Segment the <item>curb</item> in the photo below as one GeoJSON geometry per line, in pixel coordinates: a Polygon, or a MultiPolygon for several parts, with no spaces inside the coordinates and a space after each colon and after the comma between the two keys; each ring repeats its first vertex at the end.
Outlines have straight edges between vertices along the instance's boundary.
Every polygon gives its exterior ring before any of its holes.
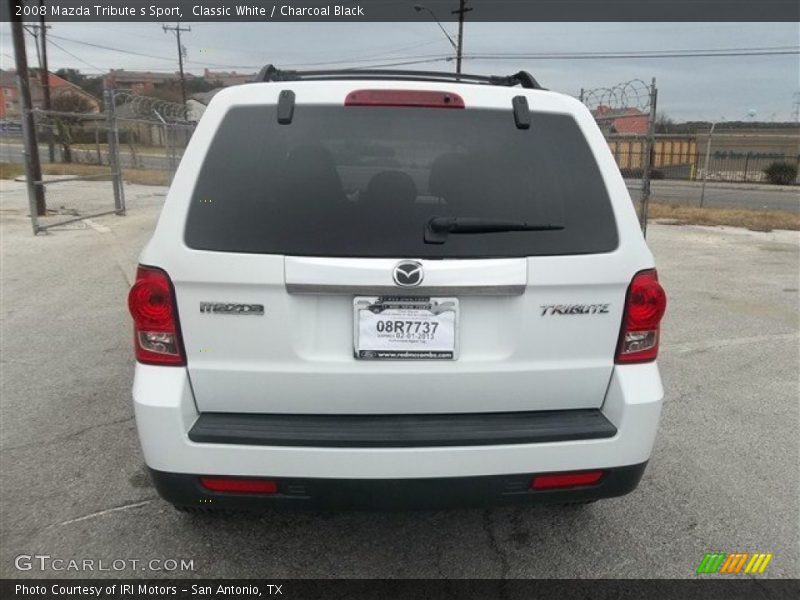
{"type": "MultiPolygon", "coordinates": [[[[778,185],[749,183],[717,182],[709,181],[705,184],[707,189],[727,189],[747,191],[764,191],[784,193],[795,193],[800,194],[800,185],[778,185]]],[[[666,187],[686,187],[701,190],[702,182],[691,181],[669,180],[656,179],[651,181],[651,187],[662,185],[666,187]]],[[[634,180],[626,179],[625,182],[628,187],[640,184],[640,180],[634,180]]]]}

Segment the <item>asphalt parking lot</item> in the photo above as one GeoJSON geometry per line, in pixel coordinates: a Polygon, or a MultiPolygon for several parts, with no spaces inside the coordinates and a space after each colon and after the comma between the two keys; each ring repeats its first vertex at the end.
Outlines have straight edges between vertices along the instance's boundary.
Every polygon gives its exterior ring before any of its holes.
{"type": "MultiPolygon", "coordinates": [[[[433,577],[692,578],[704,553],[711,551],[773,552],[767,577],[800,577],[799,405],[798,401],[800,250],[798,232],[758,233],[732,229],[651,225],[648,234],[669,299],[660,360],[667,395],[655,450],[640,487],[633,494],[581,508],[523,507],[449,511],[237,514],[208,517],[182,515],[157,498],[145,472],[136,437],[130,394],[133,367],[130,326],[125,299],[140,249],[153,227],[165,190],[128,185],[128,217],[101,217],[33,238],[26,215],[23,184],[2,181],[2,245],[2,397],[0,411],[0,577],[173,576],[200,577],[433,577]],[[193,561],[191,570],[172,572],[127,567],[123,572],[18,571],[14,557],[37,554],[66,559],[120,560],[185,559],[193,561]]],[[[66,183],[62,193],[107,199],[109,183],[66,183]]]]}

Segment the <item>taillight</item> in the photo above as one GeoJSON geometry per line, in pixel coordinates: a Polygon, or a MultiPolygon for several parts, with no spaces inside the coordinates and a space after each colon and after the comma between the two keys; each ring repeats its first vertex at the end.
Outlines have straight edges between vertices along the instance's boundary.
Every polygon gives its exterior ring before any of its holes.
{"type": "Polygon", "coordinates": [[[139,362],[158,365],[185,365],[185,360],[178,322],[173,287],[168,275],[163,270],[152,267],[139,266],[135,282],[128,295],[128,306],[134,321],[135,353],[139,362]]]}
{"type": "Polygon", "coordinates": [[[602,479],[604,471],[588,471],[586,472],[569,472],[535,476],[530,484],[530,488],[536,490],[553,489],[557,489],[595,485],[602,479]]]}
{"type": "Polygon", "coordinates": [[[446,92],[422,90],[371,90],[367,89],[351,91],[346,97],[344,106],[369,106],[402,107],[447,108],[463,109],[465,106],[463,98],[457,94],[446,92]]]}
{"type": "Polygon", "coordinates": [[[652,361],[657,357],[658,351],[660,323],[665,311],[667,302],[665,293],[658,281],[657,273],[655,269],[638,272],[634,277],[628,289],[620,336],[615,361],[619,363],[631,363],[652,361]]]}
{"type": "Polygon", "coordinates": [[[277,483],[273,480],[250,478],[224,477],[201,477],[200,482],[203,487],[212,491],[231,493],[270,494],[277,493],[278,489],[277,483]]]}

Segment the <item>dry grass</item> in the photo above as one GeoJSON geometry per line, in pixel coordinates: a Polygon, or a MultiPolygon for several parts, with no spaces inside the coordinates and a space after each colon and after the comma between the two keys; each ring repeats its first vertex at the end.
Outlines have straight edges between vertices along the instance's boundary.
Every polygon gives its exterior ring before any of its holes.
{"type": "Polygon", "coordinates": [[[792,230],[800,230],[800,214],[783,211],[770,211],[708,207],[703,208],[674,204],[651,202],[648,211],[648,221],[659,220],[664,220],[676,225],[701,225],[741,227],[756,231],[771,231],[775,229],[792,230]]]}
{"type": "MultiPolygon", "coordinates": [[[[104,166],[89,165],[74,163],[57,163],[55,164],[42,164],[42,170],[43,174],[54,175],[69,175],[92,176],[109,174],[110,180],[109,168],[104,166]]],[[[123,169],[123,176],[124,180],[130,183],[148,185],[169,185],[170,181],[169,173],[166,171],[150,169],[123,169]]]]}
{"type": "MultiPolygon", "coordinates": [[[[109,168],[105,166],[91,165],[76,163],[58,163],[50,164],[44,162],[41,166],[43,175],[63,175],[96,176],[107,175],[110,180],[109,168]]],[[[123,177],[126,182],[137,184],[166,186],[170,185],[170,174],[166,171],[151,169],[123,169],[123,177]]],[[[20,164],[0,163],[0,179],[11,179],[24,174],[24,167],[20,164]]]]}
{"type": "MultiPolygon", "coordinates": [[[[658,202],[651,202],[649,206],[649,221],[663,221],[678,225],[700,225],[741,227],[756,231],[770,231],[774,229],[800,230],[800,214],[783,211],[768,211],[707,207],[703,208],[658,202]]],[[[100,175],[109,173],[108,167],[73,163],[71,164],[42,164],[43,173],[51,175],[100,175]]],[[[131,183],[146,185],[170,185],[169,173],[161,170],[143,169],[123,169],[123,175],[125,180],[131,183]]],[[[23,165],[0,163],[0,179],[12,179],[24,173],[23,165]]]]}
{"type": "Polygon", "coordinates": [[[23,165],[19,164],[9,163],[0,163],[0,179],[13,179],[25,173],[23,165]]]}
{"type": "MultiPolygon", "coordinates": [[[[166,156],[166,148],[158,146],[150,146],[134,144],[132,149],[138,154],[166,156]]],[[[71,145],[74,150],[97,152],[97,145],[92,143],[80,143],[71,145]]],[[[120,144],[120,151],[129,151],[131,148],[131,144],[120,144]]],[[[108,150],[108,145],[102,142],[99,146],[101,152],[106,153],[108,150]]]]}

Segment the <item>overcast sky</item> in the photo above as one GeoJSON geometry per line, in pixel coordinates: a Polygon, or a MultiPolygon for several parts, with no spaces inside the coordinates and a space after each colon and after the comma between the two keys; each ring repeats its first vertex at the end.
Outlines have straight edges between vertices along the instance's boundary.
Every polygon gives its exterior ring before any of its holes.
{"type": "MultiPolygon", "coordinates": [[[[601,87],[636,78],[647,80],[656,76],[659,90],[659,110],[677,120],[707,119],[783,121],[791,119],[793,95],[800,90],[800,55],[763,56],[574,60],[466,60],[464,72],[504,74],[524,69],[531,72],[545,87],[577,96],[579,89],[601,87]]],[[[205,65],[215,70],[254,71],[266,62],[286,67],[311,68],[310,63],[342,61],[330,67],[363,66],[370,63],[388,63],[452,55],[452,47],[434,22],[396,23],[198,23],[182,38],[188,53],[187,70],[200,75],[205,65]]],[[[800,45],[800,24],[790,23],[466,23],[464,37],[464,54],[494,53],[593,52],[750,48],[800,45]]],[[[158,23],[51,23],[50,70],[69,66],[93,74],[117,67],[132,70],[173,71],[177,70],[176,45],[173,33],[165,33],[158,23]],[[116,48],[128,53],[81,45],[75,41],[116,48]]],[[[13,69],[13,53],[8,22],[0,24],[1,68],[13,69]]],[[[433,62],[404,68],[453,70],[454,62],[433,62]]],[[[28,61],[36,66],[35,47],[28,41],[28,61]]],[[[455,38],[455,24],[444,24],[455,38]]]]}

